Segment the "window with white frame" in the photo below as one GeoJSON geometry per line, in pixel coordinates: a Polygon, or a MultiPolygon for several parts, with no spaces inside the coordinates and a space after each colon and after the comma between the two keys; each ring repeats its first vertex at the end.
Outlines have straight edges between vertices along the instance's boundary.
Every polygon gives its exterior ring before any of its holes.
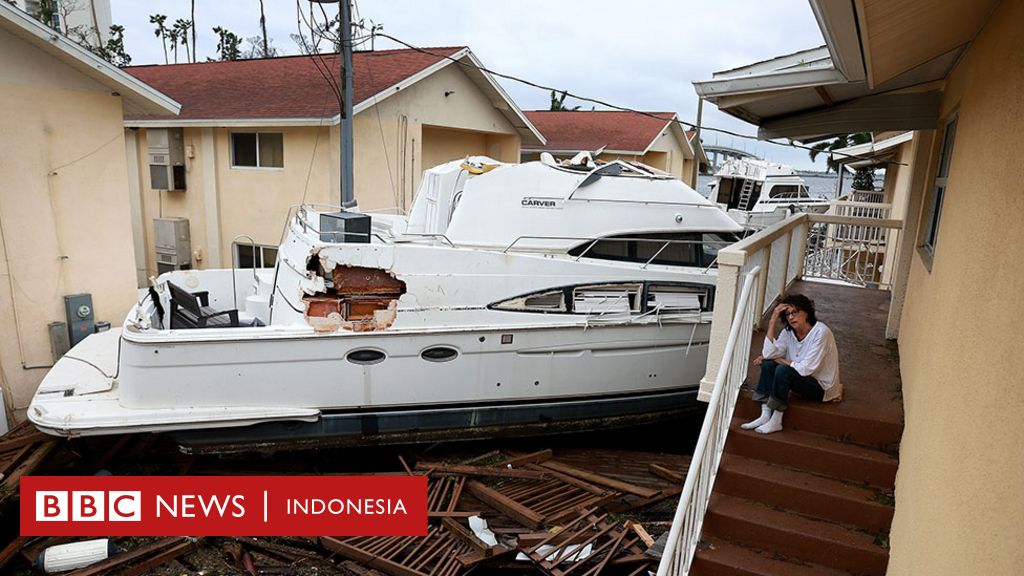
{"type": "Polygon", "coordinates": [[[233,245],[235,266],[238,268],[248,269],[255,268],[270,268],[275,265],[278,251],[277,247],[236,242],[233,245]]]}
{"type": "Polygon", "coordinates": [[[232,132],[231,137],[231,162],[233,167],[283,168],[283,133],[277,132],[232,132]]]}
{"type": "Polygon", "coordinates": [[[933,187],[929,215],[922,240],[921,247],[929,257],[933,255],[936,247],[943,204],[946,193],[948,176],[954,144],[958,117],[954,116],[946,124],[943,137],[939,160],[939,164],[933,187]]]}

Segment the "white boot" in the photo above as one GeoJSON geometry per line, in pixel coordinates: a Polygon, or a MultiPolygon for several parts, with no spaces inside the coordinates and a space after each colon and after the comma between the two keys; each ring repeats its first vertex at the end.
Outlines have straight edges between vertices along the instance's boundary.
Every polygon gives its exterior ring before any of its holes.
{"type": "Polygon", "coordinates": [[[757,428],[768,422],[772,415],[772,411],[765,402],[761,407],[761,415],[756,419],[747,423],[741,424],[741,429],[748,430],[757,428]]]}
{"type": "Polygon", "coordinates": [[[755,432],[762,434],[768,434],[784,430],[783,429],[782,422],[784,412],[776,410],[772,414],[770,418],[766,423],[755,429],[755,432]]]}

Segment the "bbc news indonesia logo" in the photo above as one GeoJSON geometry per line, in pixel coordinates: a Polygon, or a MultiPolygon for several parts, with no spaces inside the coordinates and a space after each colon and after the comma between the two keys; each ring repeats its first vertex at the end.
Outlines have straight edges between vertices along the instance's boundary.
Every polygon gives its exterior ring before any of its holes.
{"type": "Polygon", "coordinates": [[[427,530],[427,482],[423,476],[321,477],[244,476],[236,477],[28,477],[21,477],[21,535],[27,536],[298,536],[327,534],[341,536],[423,536],[427,530]]]}

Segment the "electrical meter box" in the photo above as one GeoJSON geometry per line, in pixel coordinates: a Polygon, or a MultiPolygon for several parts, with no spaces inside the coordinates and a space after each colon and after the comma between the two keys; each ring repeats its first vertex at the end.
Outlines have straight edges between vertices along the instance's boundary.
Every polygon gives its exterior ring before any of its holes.
{"type": "Polygon", "coordinates": [[[70,344],[72,348],[95,331],[94,313],[91,295],[87,293],[68,295],[64,297],[66,315],[70,344]]]}
{"type": "Polygon", "coordinates": [[[320,238],[322,242],[343,243],[369,243],[370,239],[371,219],[369,215],[360,213],[343,211],[335,213],[320,213],[320,238]]]}

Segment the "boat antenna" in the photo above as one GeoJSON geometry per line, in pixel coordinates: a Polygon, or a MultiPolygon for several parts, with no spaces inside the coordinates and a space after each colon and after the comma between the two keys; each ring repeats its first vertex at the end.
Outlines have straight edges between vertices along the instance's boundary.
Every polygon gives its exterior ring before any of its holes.
{"type": "Polygon", "coordinates": [[[309,0],[313,2],[323,4],[339,3],[339,21],[341,37],[339,59],[340,67],[341,91],[340,124],[340,178],[341,204],[342,208],[350,208],[356,205],[354,196],[352,110],[353,78],[351,24],[351,6],[349,0],[309,0]]]}

